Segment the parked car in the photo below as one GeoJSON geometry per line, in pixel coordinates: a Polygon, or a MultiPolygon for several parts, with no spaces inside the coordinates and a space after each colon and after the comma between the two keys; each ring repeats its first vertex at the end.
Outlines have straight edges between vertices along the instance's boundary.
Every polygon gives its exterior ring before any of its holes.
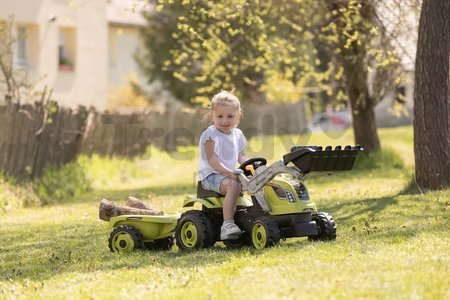
{"type": "Polygon", "coordinates": [[[313,131],[321,131],[325,132],[332,131],[345,131],[352,123],[352,119],[350,111],[340,111],[338,112],[331,112],[315,113],[310,122],[308,127],[313,131]]]}

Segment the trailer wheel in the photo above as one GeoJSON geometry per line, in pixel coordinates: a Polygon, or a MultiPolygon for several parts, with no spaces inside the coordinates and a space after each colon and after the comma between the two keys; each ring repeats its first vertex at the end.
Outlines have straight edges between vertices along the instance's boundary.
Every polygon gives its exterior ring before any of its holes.
{"type": "Polygon", "coordinates": [[[205,248],[210,247],[214,236],[211,223],[206,216],[204,212],[196,210],[192,210],[186,212],[182,214],[177,224],[175,233],[176,239],[176,243],[180,250],[189,250],[205,248]]]}
{"type": "Polygon", "coordinates": [[[268,217],[261,217],[256,219],[251,228],[251,235],[250,237],[252,245],[257,249],[262,249],[278,244],[281,237],[280,230],[277,223],[268,217]]]}
{"type": "Polygon", "coordinates": [[[316,222],[318,231],[318,234],[313,236],[309,236],[308,239],[312,241],[330,241],[336,239],[336,224],[332,217],[329,213],[323,212],[312,213],[312,220],[316,222]]]}
{"type": "Polygon", "coordinates": [[[154,240],[150,242],[146,242],[145,245],[148,250],[153,250],[157,251],[160,250],[167,251],[171,249],[174,244],[174,234],[171,234],[167,237],[163,238],[154,240]]]}
{"type": "Polygon", "coordinates": [[[121,225],[113,230],[110,235],[108,242],[109,249],[113,252],[121,254],[126,253],[132,252],[138,250],[144,249],[143,238],[142,240],[142,235],[135,227],[125,225],[121,225]]]}

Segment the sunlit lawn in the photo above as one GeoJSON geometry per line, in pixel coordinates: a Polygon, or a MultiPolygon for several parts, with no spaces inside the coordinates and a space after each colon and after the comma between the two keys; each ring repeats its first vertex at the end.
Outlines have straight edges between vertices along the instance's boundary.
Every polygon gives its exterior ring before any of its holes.
{"type": "MultiPolygon", "coordinates": [[[[95,190],[78,199],[71,199],[68,203],[39,208],[15,210],[2,216],[0,231],[0,299],[91,299],[144,299],[350,299],[354,298],[385,299],[450,299],[450,227],[449,216],[450,190],[413,195],[403,193],[411,178],[413,162],[412,128],[380,129],[383,145],[403,153],[405,168],[386,167],[369,171],[359,170],[328,176],[312,176],[306,181],[319,210],[330,212],[338,223],[338,236],[336,241],[327,243],[313,243],[304,238],[289,239],[272,248],[260,251],[249,248],[228,251],[220,242],[210,249],[187,253],[180,252],[176,246],[169,252],[139,252],[122,256],[109,252],[107,241],[110,232],[107,223],[98,219],[98,204],[102,197],[122,203],[129,194],[145,200],[153,207],[169,212],[182,211],[181,204],[185,195],[194,193],[197,158],[186,159],[192,149],[184,149],[184,159],[180,160],[158,152],[128,164],[137,166],[121,177],[113,176],[106,180],[102,168],[96,169],[93,161],[92,179],[95,186],[103,190],[95,190]]],[[[271,163],[289,150],[289,141],[321,145],[352,144],[351,132],[339,138],[316,134],[309,138],[303,137],[263,140],[255,139],[250,144],[250,156],[267,156],[271,163]]]]}

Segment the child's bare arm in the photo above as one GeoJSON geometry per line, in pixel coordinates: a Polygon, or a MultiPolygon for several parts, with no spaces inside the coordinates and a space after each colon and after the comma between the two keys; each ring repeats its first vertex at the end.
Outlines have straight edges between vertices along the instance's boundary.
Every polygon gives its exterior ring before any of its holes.
{"type": "Polygon", "coordinates": [[[244,151],[240,151],[242,152],[239,152],[238,160],[239,164],[241,164],[247,160],[248,160],[248,158],[244,151]]]}
{"type": "Polygon", "coordinates": [[[204,145],[205,149],[205,153],[207,158],[208,163],[210,164],[212,168],[220,174],[230,178],[236,178],[236,176],[231,172],[233,171],[229,169],[225,166],[223,164],[217,157],[214,151],[214,147],[215,143],[212,139],[206,141],[204,145]]]}

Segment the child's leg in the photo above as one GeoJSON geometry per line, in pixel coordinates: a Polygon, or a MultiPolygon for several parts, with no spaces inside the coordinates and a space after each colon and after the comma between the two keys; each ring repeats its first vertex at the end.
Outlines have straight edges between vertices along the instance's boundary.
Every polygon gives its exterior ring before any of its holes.
{"type": "Polygon", "coordinates": [[[242,232],[236,224],[234,224],[234,213],[236,210],[236,203],[242,188],[240,183],[236,181],[229,178],[225,178],[220,185],[220,190],[221,194],[225,195],[225,199],[223,201],[223,223],[220,229],[220,240],[238,239],[242,232]]]}
{"type": "Polygon", "coordinates": [[[238,226],[234,222],[234,215],[235,213],[237,200],[241,191],[241,184],[234,180],[227,178],[222,180],[220,188],[221,193],[225,195],[223,206],[223,212],[224,222],[221,227],[220,239],[223,240],[233,239],[237,239],[242,232],[238,226]]]}
{"type": "Polygon", "coordinates": [[[229,178],[226,178],[222,180],[220,188],[221,194],[225,195],[223,206],[223,215],[224,221],[234,220],[234,215],[235,213],[237,200],[241,191],[241,184],[238,182],[229,178]]]}

